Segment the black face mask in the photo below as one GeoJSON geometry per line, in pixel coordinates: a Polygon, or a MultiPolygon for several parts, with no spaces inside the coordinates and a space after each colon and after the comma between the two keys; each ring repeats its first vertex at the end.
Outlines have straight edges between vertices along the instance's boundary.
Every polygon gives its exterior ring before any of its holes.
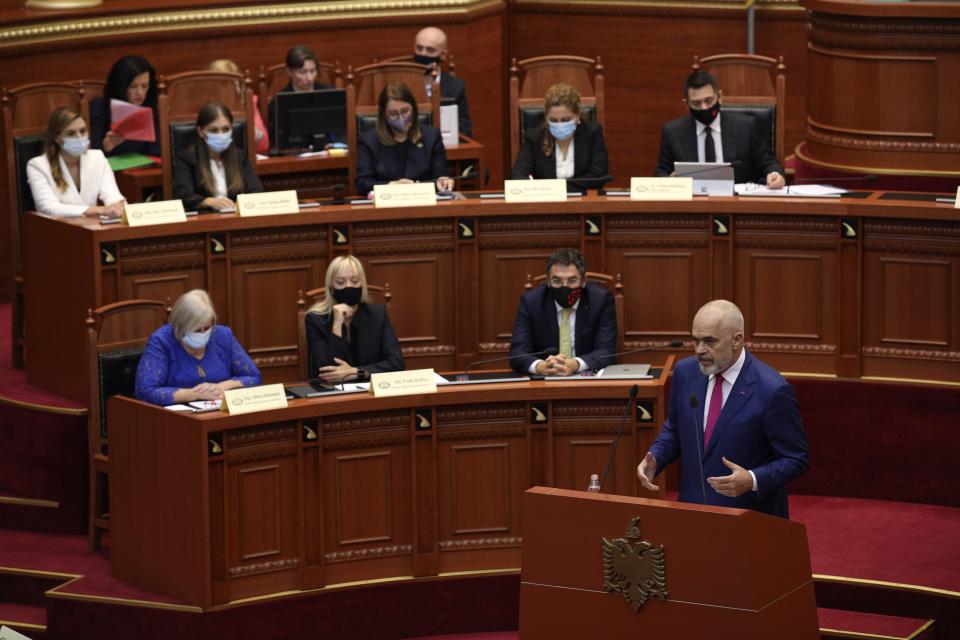
{"type": "Polygon", "coordinates": [[[572,288],[564,286],[561,287],[549,287],[550,293],[557,304],[564,308],[572,307],[580,299],[582,291],[582,287],[572,288]]]}
{"type": "Polygon", "coordinates": [[[443,59],[439,56],[428,56],[420,54],[414,54],[414,61],[418,64],[425,65],[430,65],[434,63],[440,64],[443,59]]]}
{"type": "Polygon", "coordinates": [[[720,112],[720,103],[718,102],[711,107],[706,109],[695,109],[690,106],[689,110],[692,116],[703,125],[708,126],[713,122],[720,112]]]}
{"type": "Polygon", "coordinates": [[[332,290],[333,297],[338,304],[345,304],[353,306],[357,305],[361,301],[362,293],[362,287],[344,287],[346,288],[332,290]]]}

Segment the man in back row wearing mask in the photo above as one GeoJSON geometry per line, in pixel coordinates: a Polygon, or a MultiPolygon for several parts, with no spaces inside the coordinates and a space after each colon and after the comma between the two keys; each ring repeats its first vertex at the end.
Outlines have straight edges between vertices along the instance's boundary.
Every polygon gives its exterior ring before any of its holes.
{"type": "Polygon", "coordinates": [[[722,93],[715,78],[705,71],[697,70],[687,77],[684,88],[684,100],[691,113],[663,125],[656,176],[669,176],[674,174],[674,162],[732,162],[737,183],[758,183],[777,190],[786,186],[783,172],[754,118],[749,115],[721,110],[722,93]]]}
{"type": "Polygon", "coordinates": [[[607,288],[587,281],[585,258],[577,249],[559,249],[551,255],[546,264],[546,282],[524,294],[520,299],[510,344],[510,364],[518,373],[551,376],[569,376],[581,371],[596,370],[611,364],[616,344],[617,326],[615,303],[613,296],[607,288]],[[556,350],[556,354],[545,357],[531,355],[551,348],[556,350]]]}
{"type": "MultiPolygon", "coordinates": [[[[458,108],[458,132],[472,138],[472,130],[465,89],[465,81],[449,73],[442,73],[442,65],[447,55],[447,35],[437,27],[427,27],[420,30],[417,34],[415,40],[414,61],[419,64],[430,65],[434,63],[438,65],[438,76],[442,98],[454,101],[458,108]]],[[[429,97],[432,89],[428,68],[425,77],[425,86],[429,97]]],[[[439,128],[439,123],[432,123],[435,127],[439,128]]]]}

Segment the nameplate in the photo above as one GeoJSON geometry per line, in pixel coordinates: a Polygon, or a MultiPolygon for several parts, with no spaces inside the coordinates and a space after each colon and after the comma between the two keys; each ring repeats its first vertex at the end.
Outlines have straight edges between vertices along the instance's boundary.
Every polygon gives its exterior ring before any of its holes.
{"type": "Polygon", "coordinates": [[[124,223],[131,227],[135,227],[162,224],[186,222],[186,216],[181,199],[164,201],[129,204],[125,205],[122,217],[124,223]]]}
{"type": "Polygon", "coordinates": [[[370,380],[370,392],[376,397],[384,397],[436,392],[435,374],[433,369],[421,369],[395,372],[373,373],[370,380]]]}
{"type": "Polygon", "coordinates": [[[660,178],[638,177],[631,178],[630,199],[637,201],[691,201],[693,197],[693,177],[664,177],[660,178]]]}
{"type": "Polygon", "coordinates": [[[237,195],[237,210],[241,217],[287,214],[299,213],[299,204],[296,190],[243,194],[237,195]]]}
{"type": "Polygon", "coordinates": [[[250,413],[283,408],[287,407],[286,391],[282,383],[233,389],[224,392],[224,400],[221,406],[231,415],[250,413]]]}
{"type": "Polygon", "coordinates": [[[431,206],[436,204],[436,189],[433,182],[424,182],[420,183],[411,183],[374,185],[374,203],[377,208],[384,208],[418,206],[431,206]]]}
{"type": "Polygon", "coordinates": [[[562,202],[567,200],[567,183],[565,179],[541,179],[537,180],[504,180],[504,198],[507,203],[542,202],[562,202]]]}

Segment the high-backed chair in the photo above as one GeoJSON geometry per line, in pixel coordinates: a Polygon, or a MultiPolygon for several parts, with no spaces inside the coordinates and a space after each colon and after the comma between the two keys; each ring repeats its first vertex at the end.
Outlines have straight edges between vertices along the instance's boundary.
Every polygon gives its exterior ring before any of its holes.
{"type": "Polygon", "coordinates": [[[230,109],[234,117],[234,144],[241,145],[251,165],[255,167],[255,127],[253,123],[252,94],[250,76],[223,72],[207,71],[192,71],[161,77],[158,82],[159,93],[158,104],[161,144],[163,188],[164,199],[171,199],[173,195],[173,164],[178,151],[194,143],[197,139],[195,125],[197,113],[209,101],[219,101],[230,109]]]}
{"type": "MultiPolygon", "coordinates": [[[[347,92],[347,133],[349,149],[349,184],[351,191],[356,189],[358,139],[363,132],[375,126],[380,92],[388,84],[395,81],[404,82],[410,89],[417,103],[421,123],[439,126],[441,97],[438,86],[428,97],[424,82],[424,66],[410,62],[382,62],[362,66],[354,69],[348,65],[346,88],[347,92]]],[[[433,84],[437,84],[436,71],[433,71],[433,84]]]]}
{"type": "Polygon", "coordinates": [[[110,529],[109,508],[109,458],[107,400],[114,395],[134,396],[136,370],[150,334],[165,323],[170,310],[168,302],[149,300],[129,300],[106,305],[89,311],[85,322],[87,337],[86,345],[89,387],[88,394],[88,438],[90,482],[89,489],[89,516],[88,533],[90,546],[95,549],[102,547],[102,534],[110,529]]]}
{"type": "Polygon", "coordinates": [[[544,98],[547,88],[559,82],[568,83],[580,92],[583,118],[604,124],[604,96],[603,67],[599,56],[595,59],[566,55],[551,55],[531,58],[518,61],[514,57],[509,70],[510,78],[509,101],[511,162],[516,159],[526,131],[541,126],[545,117],[543,107],[544,98]]]}
{"type": "MultiPolygon", "coordinates": [[[[324,298],[326,293],[326,287],[320,287],[305,292],[301,290],[298,293],[297,303],[298,307],[298,360],[301,370],[301,375],[306,379],[315,377],[306,341],[304,319],[310,307],[324,298]]],[[[370,298],[385,305],[391,307],[392,293],[388,282],[381,286],[368,284],[367,287],[370,298]]]]}
{"type": "Polygon", "coordinates": [[[12,363],[14,367],[23,368],[25,364],[23,310],[23,289],[20,228],[23,215],[35,207],[26,177],[26,166],[30,159],[43,153],[43,137],[50,114],[57,108],[68,106],[81,107],[83,95],[77,83],[58,82],[29,84],[9,89],[0,89],[0,104],[2,108],[3,131],[6,163],[7,205],[10,218],[11,248],[11,264],[14,281],[13,316],[11,325],[12,363]]]}
{"type": "MultiPolygon", "coordinates": [[[[617,332],[615,353],[625,352],[624,308],[623,287],[621,275],[612,276],[604,273],[587,271],[586,276],[587,280],[607,287],[614,296],[617,325],[617,332]]],[[[527,273],[524,289],[528,291],[535,286],[543,284],[546,279],[546,274],[541,274],[535,277],[527,273]]]]}
{"type": "Polygon", "coordinates": [[[81,111],[89,126],[90,121],[89,116],[89,105],[95,99],[104,96],[106,91],[106,82],[101,80],[82,79],[77,82],[81,95],[81,111]]]}
{"type": "Polygon", "coordinates": [[[722,54],[699,58],[694,55],[693,70],[704,69],[716,78],[722,93],[723,110],[749,113],[756,118],[768,140],[778,162],[783,166],[785,155],[784,147],[785,99],[785,67],[782,55],[777,59],[753,54],[722,54]]]}
{"type": "MultiPolygon", "coordinates": [[[[260,113],[265,123],[268,121],[268,106],[271,99],[290,82],[286,64],[282,63],[266,67],[260,65],[257,91],[260,113]]],[[[317,81],[323,83],[332,85],[337,88],[343,88],[344,83],[339,61],[331,62],[317,61],[317,81]]]]}

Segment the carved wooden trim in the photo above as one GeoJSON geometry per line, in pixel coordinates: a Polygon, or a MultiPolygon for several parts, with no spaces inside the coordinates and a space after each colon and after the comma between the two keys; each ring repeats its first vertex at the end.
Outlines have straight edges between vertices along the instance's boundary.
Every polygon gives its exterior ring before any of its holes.
{"type": "MultiPolygon", "coordinates": [[[[743,10],[743,3],[736,5],[723,1],[698,2],[694,0],[673,0],[669,2],[648,2],[643,0],[623,1],[587,0],[572,2],[561,0],[520,0],[514,4],[515,10],[527,13],[562,13],[571,14],[664,17],[729,18],[734,14],[740,14],[743,10]]],[[[757,3],[757,9],[766,10],[764,18],[800,20],[805,19],[805,9],[791,0],[764,0],[757,3]]]]}
{"type": "Polygon", "coordinates": [[[486,240],[481,240],[480,245],[482,249],[500,249],[517,250],[537,248],[555,250],[559,243],[564,241],[557,239],[533,239],[517,240],[495,239],[490,239],[486,240]]]}
{"type": "Polygon", "coordinates": [[[799,240],[795,240],[788,238],[782,238],[770,237],[761,239],[737,237],[734,242],[735,248],[742,249],[789,250],[823,251],[836,251],[837,247],[837,243],[833,240],[815,240],[811,239],[799,240]]]}
{"type": "Polygon", "coordinates": [[[934,239],[940,239],[944,236],[951,236],[960,238],[960,225],[944,226],[935,226],[929,223],[893,222],[864,221],[863,226],[864,233],[891,234],[909,234],[921,236],[929,236],[934,239]]]}
{"type": "Polygon", "coordinates": [[[869,240],[864,240],[863,246],[864,250],[888,253],[911,254],[918,254],[927,256],[940,255],[960,255],[960,245],[954,246],[933,246],[925,244],[908,243],[900,242],[893,240],[884,240],[873,239],[869,240]]]}
{"type": "Polygon", "coordinates": [[[325,435],[354,431],[366,430],[377,428],[401,427],[406,428],[410,425],[410,412],[405,410],[394,411],[367,415],[360,417],[335,417],[323,419],[322,430],[325,435]]]}
{"type": "Polygon", "coordinates": [[[294,425],[286,425],[282,426],[273,426],[235,431],[228,432],[227,439],[227,443],[228,447],[232,447],[249,446],[271,441],[292,440],[296,438],[297,430],[294,425]]]}
{"type": "Polygon", "coordinates": [[[710,227],[709,216],[704,215],[688,216],[681,215],[675,216],[648,216],[627,215],[623,216],[608,216],[606,220],[606,226],[608,230],[661,229],[667,230],[682,229],[709,231],[710,227]]]}
{"type": "Polygon", "coordinates": [[[458,431],[445,430],[441,429],[437,435],[437,439],[443,442],[469,440],[481,440],[517,438],[523,438],[526,434],[526,429],[525,428],[503,429],[466,429],[458,431]]]}
{"type": "Polygon", "coordinates": [[[370,223],[353,226],[353,238],[376,238],[384,236],[411,235],[435,235],[439,234],[451,236],[453,232],[453,226],[450,222],[420,223],[413,222],[409,223],[376,224],[370,223]]]}
{"type": "Polygon", "coordinates": [[[406,346],[402,347],[402,353],[406,356],[438,356],[451,355],[455,354],[456,350],[454,345],[428,345],[424,346],[406,346]]]}
{"type": "Polygon", "coordinates": [[[299,565],[299,559],[295,557],[279,560],[265,561],[231,567],[227,571],[229,578],[236,578],[285,570],[296,569],[299,565]]]}
{"type": "Polygon", "coordinates": [[[891,140],[879,139],[881,140],[859,138],[821,133],[818,129],[807,125],[806,134],[807,139],[827,145],[877,151],[889,151],[951,153],[960,152],[960,143],[928,142],[891,140]]]}
{"type": "Polygon", "coordinates": [[[584,426],[575,426],[553,425],[553,436],[590,436],[615,435],[619,429],[619,419],[611,417],[607,419],[610,422],[605,426],[600,425],[584,426]]]}
{"type": "Polygon", "coordinates": [[[709,241],[706,237],[686,239],[678,238],[665,239],[647,236],[642,237],[610,237],[606,246],[613,248],[637,248],[641,247],[662,248],[707,248],[709,245],[709,241]]]}
{"type": "Polygon", "coordinates": [[[474,408],[464,409],[444,407],[437,409],[437,423],[443,425],[454,423],[489,421],[499,421],[515,419],[526,421],[526,408],[524,404],[515,404],[508,406],[499,406],[492,408],[474,408]]]}
{"type": "Polygon", "coordinates": [[[470,538],[451,540],[441,540],[439,543],[439,549],[446,551],[466,550],[484,548],[507,547],[518,547],[522,545],[523,538],[519,536],[508,536],[506,537],[492,537],[470,538]]]}
{"type": "Polygon", "coordinates": [[[264,451],[259,451],[247,453],[239,452],[228,452],[226,457],[228,464],[233,465],[261,462],[283,458],[291,458],[296,457],[297,451],[295,446],[279,448],[264,451]]]}
{"type": "Polygon", "coordinates": [[[398,251],[398,245],[378,246],[354,246],[353,251],[353,255],[358,256],[397,255],[399,253],[407,254],[424,253],[447,253],[452,252],[454,246],[453,242],[439,242],[437,243],[426,243],[402,244],[402,251],[398,251]]]}
{"type": "Polygon", "coordinates": [[[234,232],[230,237],[230,244],[234,247],[256,245],[299,242],[311,243],[316,242],[326,242],[327,234],[325,227],[319,226],[315,228],[291,230],[234,232]]]}
{"type": "Polygon", "coordinates": [[[297,365],[299,361],[297,354],[265,356],[257,355],[250,353],[250,357],[259,368],[280,367],[284,366],[297,365]]]}
{"type": "Polygon", "coordinates": [[[619,418],[623,413],[623,403],[619,401],[614,401],[607,403],[599,403],[595,402],[583,403],[553,402],[553,415],[554,419],[569,418],[593,418],[614,417],[619,418]]]}
{"type": "Polygon", "coordinates": [[[960,362],[960,352],[939,350],[883,347],[871,346],[866,346],[861,349],[862,356],[873,356],[906,359],[919,359],[952,362],[960,362]]]}
{"type": "Polygon", "coordinates": [[[371,547],[341,551],[324,554],[324,562],[341,562],[355,560],[370,559],[391,556],[410,554],[412,551],[412,545],[408,544],[402,545],[394,545],[375,547],[371,547]]]}
{"type": "Polygon", "coordinates": [[[127,242],[121,243],[118,249],[119,255],[123,257],[146,256],[154,254],[167,254],[177,252],[197,251],[205,255],[206,247],[204,237],[191,237],[187,239],[165,241],[127,242]]]}
{"type": "Polygon", "coordinates": [[[405,431],[402,435],[395,435],[391,436],[385,435],[380,436],[360,437],[357,435],[338,437],[336,440],[328,438],[324,440],[324,451],[332,451],[355,450],[409,445],[409,435],[405,431]]]}
{"type": "Polygon", "coordinates": [[[579,231],[581,222],[579,216],[565,216],[561,218],[550,218],[524,219],[515,220],[499,218],[495,219],[480,219],[478,224],[480,233],[515,232],[568,231],[579,231]]]}
{"type": "Polygon", "coordinates": [[[494,343],[480,343],[478,349],[479,353],[505,353],[509,352],[510,344],[509,342],[498,342],[494,343]]]}
{"type": "Polygon", "coordinates": [[[830,344],[784,343],[761,342],[749,341],[745,343],[750,351],[763,352],[775,352],[784,353],[807,354],[823,355],[836,354],[838,345],[830,344]]]}
{"type": "Polygon", "coordinates": [[[769,230],[783,232],[795,231],[810,232],[824,232],[832,235],[838,233],[838,223],[833,221],[812,220],[792,218],[786,218],[768,219],[750,216],[736,216],[736,226],[739,233],[745,230],[769,230]]]}
{"type": "Polygon", "coordinates": [[[260,253],[242,254],[234,254],[230,264],[238,265],[284,261],[292,261],[321,259],[326,257],[326,250],[318,246],[298,251],[285,251],[279,250],[260,253]]]}
{"type": "Polygon", "coordinates": [[[166,272],[187,271],[195,269],[205,269],[206,265],[206,261],[204,257],[200,256],[195,258],[180,260],[168,260],[146,263],[121,263],[120,271],[121,275],[136,275],[154,273],[166,272]]]}

